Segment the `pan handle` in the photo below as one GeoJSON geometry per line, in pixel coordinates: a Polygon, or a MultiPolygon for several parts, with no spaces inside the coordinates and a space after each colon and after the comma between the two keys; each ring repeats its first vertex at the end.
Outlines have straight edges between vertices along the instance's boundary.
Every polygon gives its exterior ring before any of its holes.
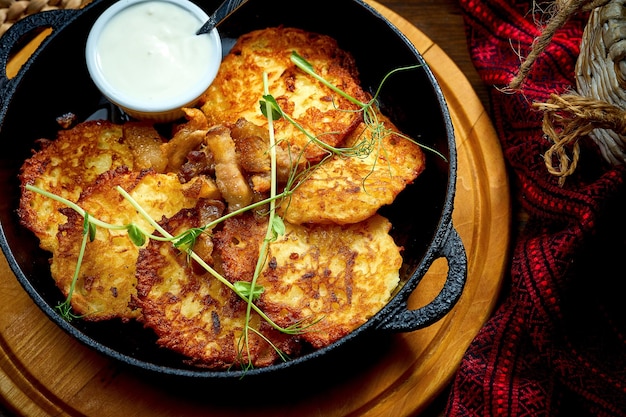
{"type": "MultiPolygon", "coordinates": [[[[75,19],[85,9],[56,9],[37,13],[26,16],[13,24],[2,36],[0,44],[0,103],[2,106],[0,109],[4,109],[4,98],[11,95],[6,93],[15,86],[19,78],[19,74],[28,66],[28,62],[21,68],[16,77],[8,78],[7,71],[7,65],[11,57],[31,39],[36,35],[46,29],[51,28],[54,32],[59,30],[75,19]]],[[[33,58],[41,48],[41,46],[33,53],[33,58]]],[[[48,37],[43,42],[47,42],[48,37]]]]}
{"type": "Polygon", "coordinates": [[[403,301],[392,311],[386,312],[384,321],[378,325],[379,329],[397,332],[409,332],[429,326],[439,320],[451,310],[460,298],[467,278],[467,255],[459,235],[450,222],[439,254],[433,257],[427,268],[439,257],[447,258],[448,265],[448,273],[443,287],[437,296],[425,306],[412,310],[408,308],[407,301],[412,289],[408,288],[403,301]]]}

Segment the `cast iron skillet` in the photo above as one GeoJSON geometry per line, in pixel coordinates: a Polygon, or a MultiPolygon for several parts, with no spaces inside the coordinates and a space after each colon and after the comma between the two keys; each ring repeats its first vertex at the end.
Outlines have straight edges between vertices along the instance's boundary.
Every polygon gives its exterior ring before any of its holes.
{"type": "MultiPolygon", "coordinates": [[[[296,11],[293,0],[250,0],[218,28],[227,50],[229,41],[251,30],[277,25],[294,26],[332,36],[356,58],[363,84],[374,91],[388,72],[395,68],[416,64],[422,65],[419,69],[395,74],[384,86],[380,100],[382,108],[404,132],[445,155],[447,161],[427,151],[427,168],[417,181],[400,194],[394,204],[380,211],[393,222],[392,234],[398,244],[404,247],[401,283],[391,301],[369,321],[346,337],[327,347],[274,366],[247,371],[246,378],[291,370],[301,365],[315,363],[315,369],[342,366],[360,355],[372,356],[384,333],[413,331],[431,325],[448,313],[460,297],[467,276],[467,261],[464,247],[451,221],[455,188],[457,158],[453,130],[448,110],[441,90],[421,55],[403,35],[373,8],[359,0],[318,0],[299,4],[296,11]],[[444,257],[448,262],[449,270],[442,292],[426,306],[416,310],[407,309],[407,300],[435,259],[444,257]]],[[[83,9],[50,11],[33,15],[18,22],[3,36],[0,48],[0,217],[0,244],[17,279],[39,307],[60,327],[80,341],[101,353],[149,374],[168,375],[196,380],[215,379],[240,379],[244,374],[240,371],[216,372],[186,366],[178,355],[156,346],[154,334],[135,323],[123,324],[117,322],[91,323],[75,320],[68,324],[53,309],[63,298],[50,276],[48,254],[39,249],[37,239],[19,224],[16,212],[19,196],[18,171],[39,137],[54,138],[59,127],[54,118],[70,112],[85,120],[98,109],[107,106],[89,77],[84,60],[84,48],[88,33],[96,18],[111,4],[113,0],[95,0],[83,9]],[[9,80],[6,75],[6,64],[11,55],[32,35],[49,26],[53,31],[15,77],[9,80]]],[[[205,0],[198,4],[210,13],[219,5],[217,1],[205,0]]]]}

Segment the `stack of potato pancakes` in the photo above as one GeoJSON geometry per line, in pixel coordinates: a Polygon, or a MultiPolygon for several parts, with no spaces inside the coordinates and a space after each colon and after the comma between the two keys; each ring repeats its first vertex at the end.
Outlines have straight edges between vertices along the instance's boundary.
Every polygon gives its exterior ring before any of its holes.
{"type": "Polygon", "coordinates": [[[251,282],[268,229],[268,203],[245,209],[269,197],[272,186],[271,152],[276,154],[275,183],[280,194],[288,183],[291,192],[276,202],[276,213],[286,228],[269,243],[256,284],[264,290],[254,302],[267,318],[254,311],[247,313],[249,303],[169,241],[149,238],[143,246],[134,245],[125,229],[98,227],[94,239],[87,244],[71,300],[73,312],[86,320],[138,320],[157,334],[159,344],[183,354],[192,365],[223,370],[245,364],[263,368],[280,360],[279,351],[291,357],[330,344],[357,328],[383,307],[398,284],[402,253],[389,234],[391,222],[377,213],[424,170],[424,156],[419,146],[398,134],[397,128],[376,109],[384,136],[364,122],[362,109],[295,66],[290,59],[293,50],[308,61],[318,75],[365,104],[371,97],[361,87],[353,58],[330,37],[293,28],[276,27],[252,32],[241,37],[223,61],[217,77],[197,107],[185,109],[186,118],[166,128],[136,121],[116,125],[108,121],[88,121],[60,131],[55,139],[41,139],[31,158],[24,162],[20,176],[22,191],[19,212],[22,223],[38,237],[42,248],[51,253],[51,275],[64,295],[68,295],[78,262],[84,227],[84,216],[60,202],[25,188],[28,183],[76,203],[92,217],[112,225],[134,224],[147,234],[161,234],[117,189],[122,187],[163,230],[174,236],[194,228],[206,228],[194,241],[192,250],[213,270],[231,283],[251,282]],[[268,120],[260,111],[266,73],[268,93],[299,126],[331,147],[344,149],[370,142],[369,151],[353,156],[327,151],[285,118],[272,121],[276,144],[271,151],[268,120]],[[278,328],[303,327],[303,331],[293,335],[278,328]]]}

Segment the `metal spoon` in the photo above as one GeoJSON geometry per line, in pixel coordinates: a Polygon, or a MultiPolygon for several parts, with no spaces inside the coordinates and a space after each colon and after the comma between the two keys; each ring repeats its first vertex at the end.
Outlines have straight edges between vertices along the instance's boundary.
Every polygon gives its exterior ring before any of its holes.
{"type": "Polygon", "coordinates": [[[209,33],[216,26],[225,19],[240,6],[248,0],[225,0],[216,10],[196,33],[198,35],[209,33]]]}

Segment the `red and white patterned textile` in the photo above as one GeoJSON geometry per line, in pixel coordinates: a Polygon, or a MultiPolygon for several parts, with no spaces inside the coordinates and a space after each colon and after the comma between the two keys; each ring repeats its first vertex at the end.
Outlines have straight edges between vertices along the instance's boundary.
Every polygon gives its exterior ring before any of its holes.
{"type": "MultiPolygon", "coordinates": [[[[577,15],[558,32],[548,48],[535,64],[519,93],[502,92],[516,74],[522,57],[527,55],[534,40],[540,33],[536,22],[548,19],[531,1],[509,0],[459,0],[463,10],[469,50],[474,64],[485,83],[490,86],[491,116],[500,139],[510,174],[514,205],[528,215],[526,225],[514,238],[510,271],[501,303],[469,348],[454,379],[446,408],[446,416],[626,416],[626,292],[623,288],[626,275],[626,168],[606,166],[589,139],[581,139],[582,153],[575,173],[560,188],[556,178],[547,172],[542,155],[550,145],[541,131],[542,114],[531,106],[533,102],[545,102],[551,93],[560,94],[574,87],[574,68],[587,15],[577,15]]],[[[547,8],[550,2],[535,3],[547,8]]]]}

